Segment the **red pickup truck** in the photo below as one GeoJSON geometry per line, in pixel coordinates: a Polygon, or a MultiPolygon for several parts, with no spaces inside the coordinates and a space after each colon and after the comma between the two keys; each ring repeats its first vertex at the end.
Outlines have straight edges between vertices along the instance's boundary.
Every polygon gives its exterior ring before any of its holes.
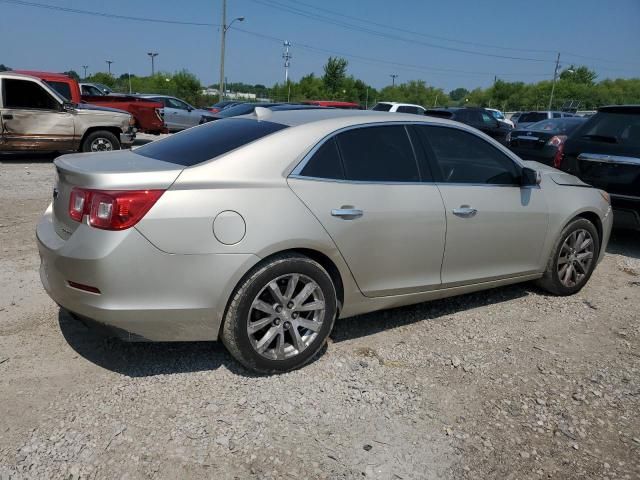
{"type": "Polygon", "coordinates": [[[127,95],[113,95],[97,96],[81,95],[79,84],[73,79],[63,74],[37,71],[16,71],[16,73],[26,74],[43,80],[65,98],[75,103],[85,103],[127,111],[133,116],[136,122],[135,126],[138,131],[151,134],[168,133],[161,112],[164,107],[162,103],[142,99],[127,95]]]}

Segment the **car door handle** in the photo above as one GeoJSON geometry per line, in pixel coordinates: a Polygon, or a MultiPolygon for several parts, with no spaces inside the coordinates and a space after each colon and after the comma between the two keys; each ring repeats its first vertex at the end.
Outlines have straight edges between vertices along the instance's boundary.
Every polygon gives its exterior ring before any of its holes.
{"type": "Polygon", "coordinates": [[[359,209],[349,208],[342,208],[338,209],[332,209],[331,214],[332,216],[341,218],[346,220],[350,220],[358,218],[363,216],[363,211],[359,209]]]}
{"type": "Polygon", "coordinates": [[[453,209],[453,214],[457,216],[465,218],[469,218],[474,216],[477,214],[477,210],[467,205],[462,205],[461,207],[453,209]]]}

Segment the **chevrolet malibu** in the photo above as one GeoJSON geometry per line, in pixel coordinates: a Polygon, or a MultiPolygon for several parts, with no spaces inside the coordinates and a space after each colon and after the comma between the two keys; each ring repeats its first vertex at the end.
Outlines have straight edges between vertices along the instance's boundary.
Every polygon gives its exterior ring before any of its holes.
{"type": "Polygon", "coordinates": [[[222,340],[233,356],[246,367],[261,372],[282,372],[305,365],[323,347],[336,319],[531,280],[554,295],[573,295],[585,285],[605,250],[613,220],[608,195],[568,174],[537,163],[525,162],[484,134],[465,125],[443,119],[377,112],[324,110],[274,112],[258,107],[253,115],[222,120],[194,128],[130,151],[66,155],[55,160],[56,176],[53,200],[37,227],[43,287],[60,306],[86,322],[106,326],[128,340],[169,341],[222,340]]]}

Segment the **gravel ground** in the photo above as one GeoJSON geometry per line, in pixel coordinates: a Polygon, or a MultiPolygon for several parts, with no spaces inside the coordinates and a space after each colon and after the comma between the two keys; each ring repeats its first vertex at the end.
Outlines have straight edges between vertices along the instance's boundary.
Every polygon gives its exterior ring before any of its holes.
{"type": "Polygon", "coordinates": [[[0,479],[17,478],[199,478],[234,479],[319,478],[442,479],[640,478],[640,243],[638,235],[617,233],[588,286],[573,298],[553,298],[526,284],[338,321],[327,350],[303,370],[272,377],[253,376],[238,366],[218,343],[129,344],[99,336],[66,316],[43,292],[38,277],[34,225],[49,202],[53,172],[50,157],[28,158],[0,156],[0,479]]]}

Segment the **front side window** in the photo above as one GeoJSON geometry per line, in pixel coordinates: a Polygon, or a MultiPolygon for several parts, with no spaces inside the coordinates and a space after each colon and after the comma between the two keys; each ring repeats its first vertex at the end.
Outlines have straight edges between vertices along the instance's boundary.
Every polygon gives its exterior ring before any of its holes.
{"type": "Polygon", "coordinates": [[[424,145],[433,152],[434,162],[440,173],[441,182],[450,183],[509,185],[518,184],[520,175],[518,166],[507,156],[483,139],[471,133],[459,129],[448,127],[420,126],[416,128],[424,145]]]}
{"type": "Polygon", "coordinates": [[[59,110],[60,104],[43,88],[38,84],[32,81],[16,79],[3,79],[3,103],[5,108],[17,108],[45,110],[59,110]]]}
{"type": "Polygon", "coordinates": [[[181,109],[182,110],[187,110],[189,106],[185,103],[179,100],[172,98],[167,98],[167,106],[171,108],[181,109]]]}
{"type": "Polygon", "coordinates": [[[496,121],[496,119],[491,115],[485,112],[482,112],[481,114],[483,123],[487,125],[495,125],[496,121]]]}
{"type": "Polygon", "coordinates": [[[419,182],[419,174],[416,161],[410,141],[404,126],[400,125],[358,128],[337,134],[336,139],[342,159],[346,180],[361,181],[404,182],[419,182]]]}

